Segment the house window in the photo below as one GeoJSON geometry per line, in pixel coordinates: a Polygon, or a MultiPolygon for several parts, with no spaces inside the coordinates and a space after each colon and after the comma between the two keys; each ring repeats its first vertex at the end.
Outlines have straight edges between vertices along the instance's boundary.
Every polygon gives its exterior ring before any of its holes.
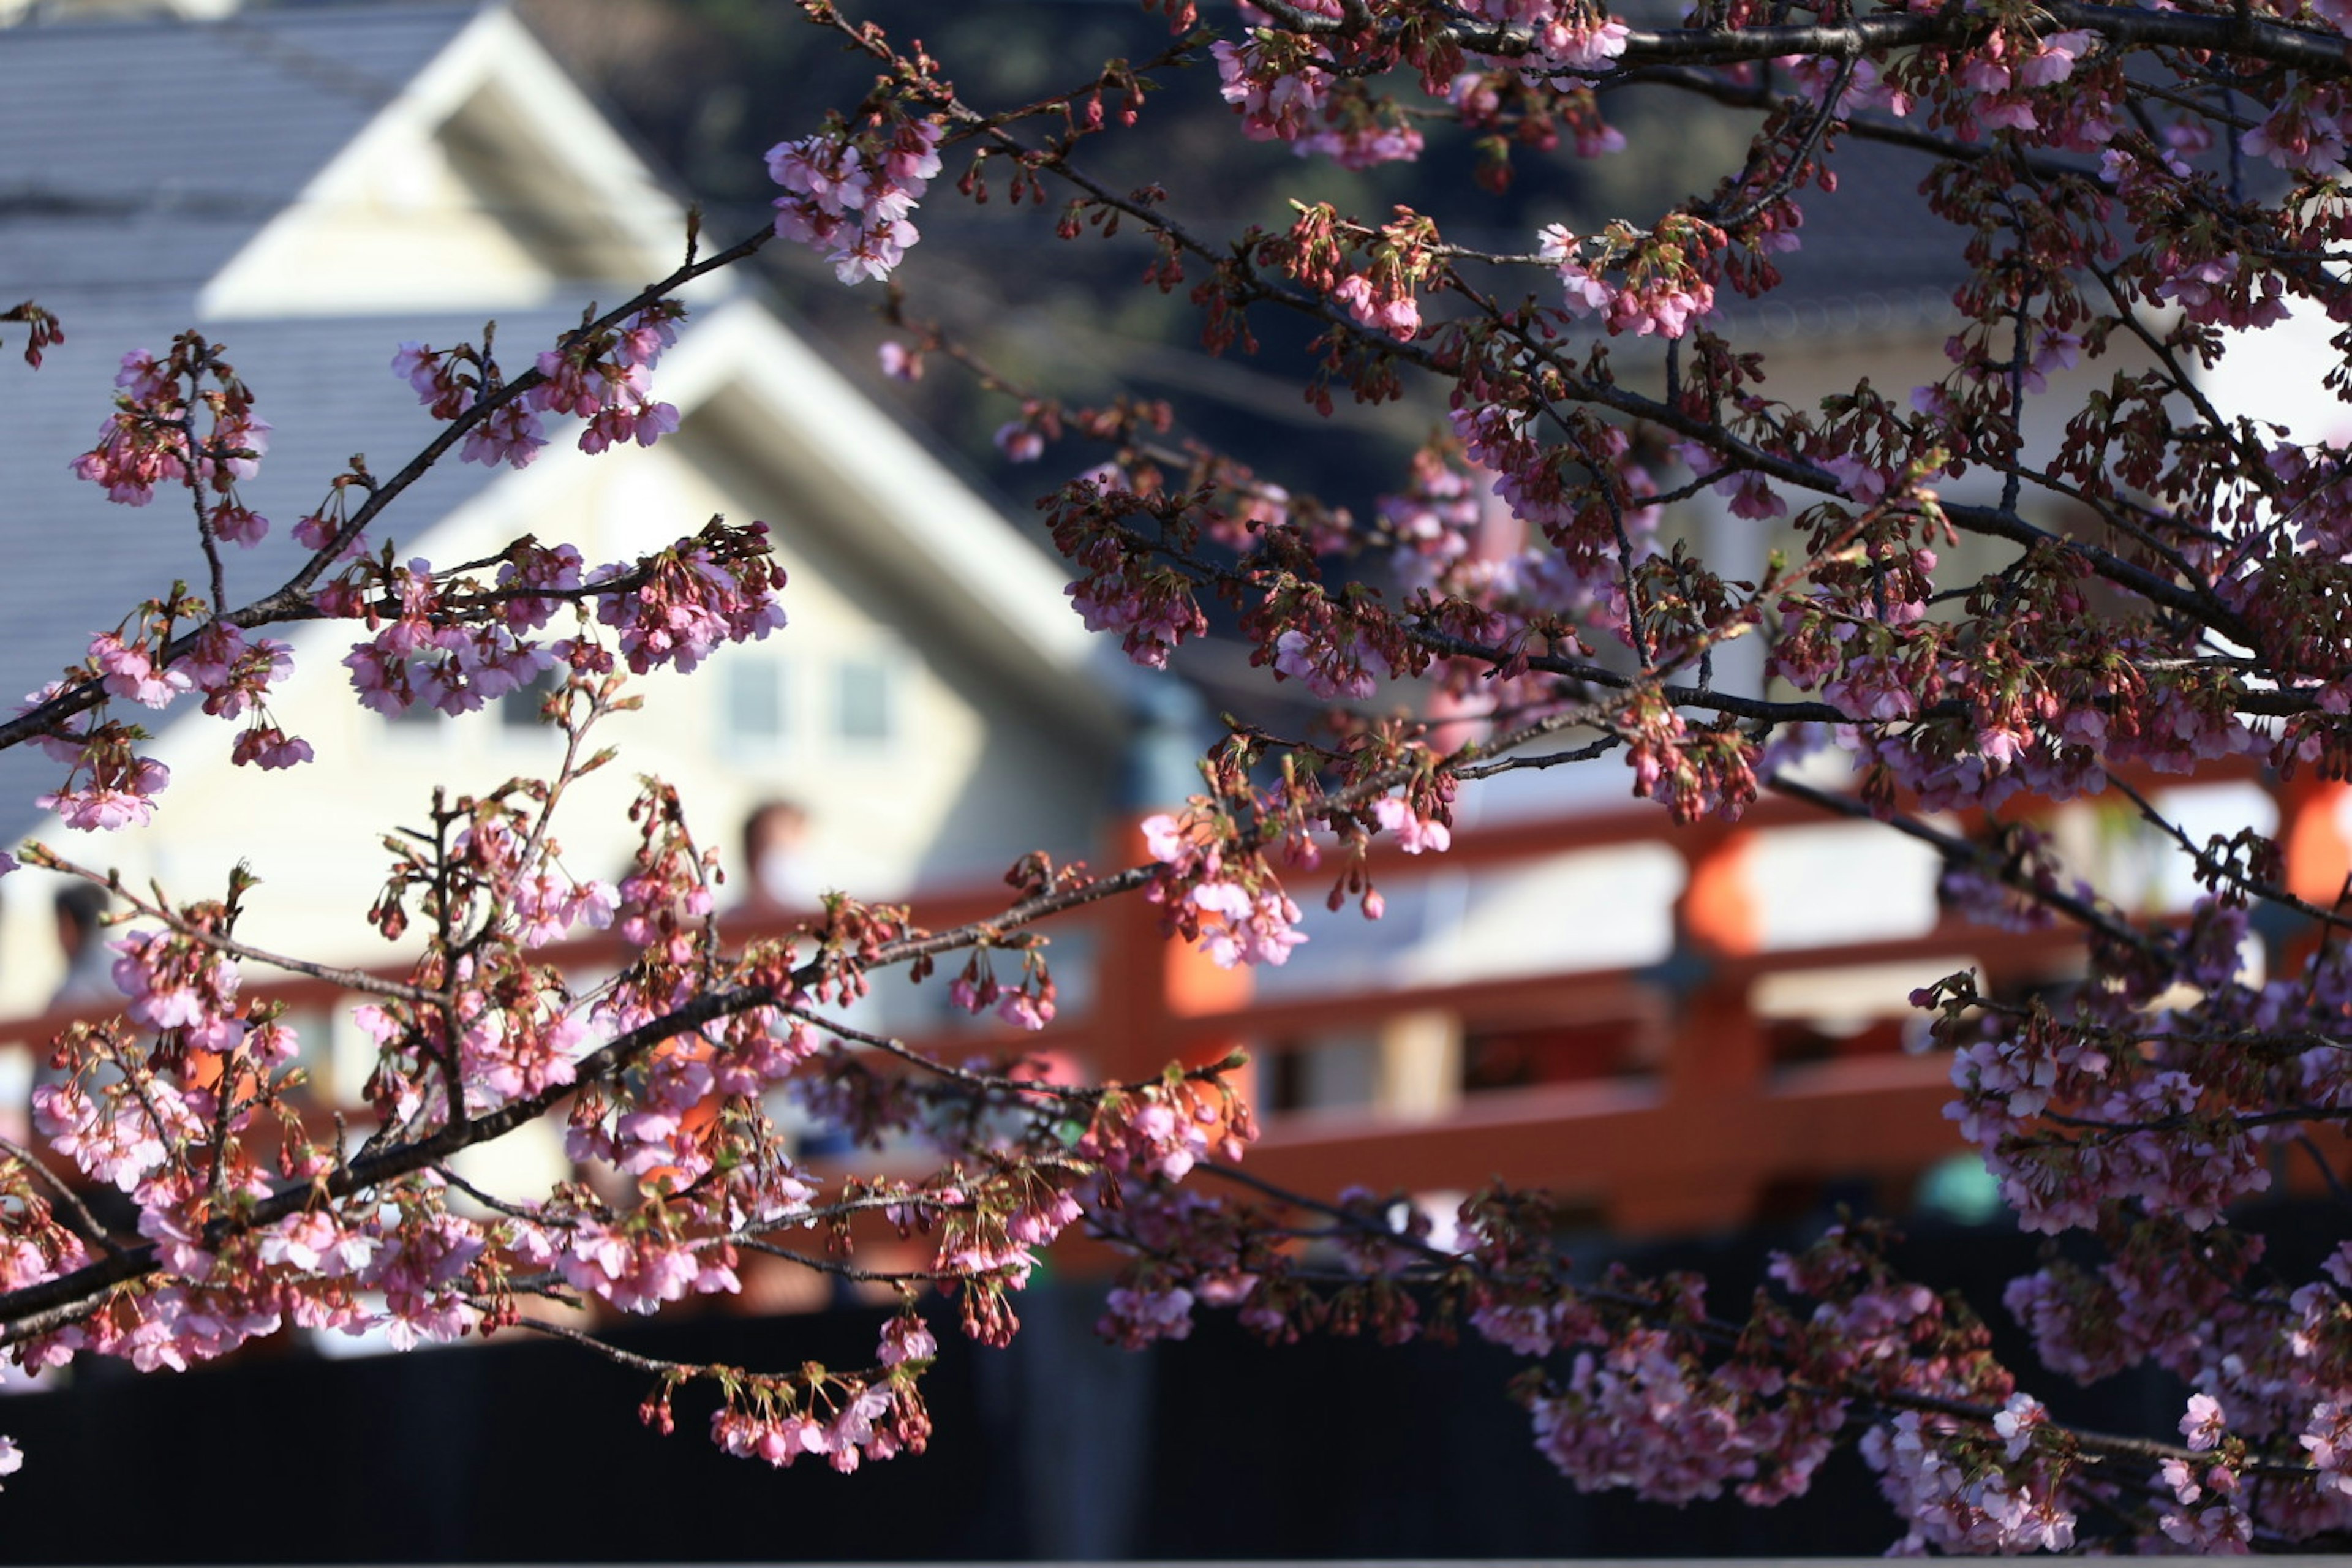
{"type": "Polygon", "coordinates": [[[561,670],[551,668],[541,672],[527,684],[506,694],[498,700],[499,721],[501,730],[510,731],[527,731],[543,725],[542,707],[562,683],[561,670]]]}
{"type": "Polygon", "coordinates": [[[845,740],[866,742],[887,742],[894,731],[892,673],[889,665],[881,658],[855,658],[843,661],[836,669],[836,733],[845,740]]]}
{"type": "Polygon", "coordinates": [[[429,702],[420,700],[401,710],[384,716],[386,723],[398,733],[416,735],[431,732],[446,716],[429,702]]]}
{"type": "Polygon", "coordinates": [[[756,746],[773,746],[784,738],[787,715],[784,666],[772,658],[741,658],[728,662],[723,690],[725,707],[724,721],[728,739],[737,743],[756,746]]]}

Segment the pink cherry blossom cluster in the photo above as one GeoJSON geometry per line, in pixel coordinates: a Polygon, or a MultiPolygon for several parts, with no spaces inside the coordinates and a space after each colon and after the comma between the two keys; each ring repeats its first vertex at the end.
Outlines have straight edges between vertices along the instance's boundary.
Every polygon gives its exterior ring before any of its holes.
{"type": "MultiPolygon", "coordinates": [[[[467,344],[438,351],[421,342],[406,341],[400,343],[391,363],[392,373],[408,382],[420,401],[437,420],[453,421],[472,413],[478,402],[498,385],[496,363],[486,352],[467,344]]],[[[502,462],[518,468],[527,466],[546,444],[542,426],[526,403],[510,400],[497,405],[469,429],[460,450],[461,460],[493,466],[502,462]]]]}
{"type": "MultiPolygon", "coordinates": [[[[635,814],[641,834],[629,872],[620,879],[614,925],[625,940],[639,947],[661,946],[667,956],[682,960],[691,950],[696,930],[715,908],[711,888],[716,877],[716,856],[698,849],[685,825],[683,813],[673,792],[665,789],[641,796],[635,814]]],[[[623,986],[604,1005],[619,1026],[631,1027],[652,1015],[629,1011],[630,987],[623,986]]],[[[644,1001],[654,1005],[667,998],[646,997],[644,1001]]]]}
{"type": "Polygon", "coordinates": [[[554,618],[565,601],[555,594],[581,587],[583,562],[577,549],[568,544],[542,545],[528,538],[509,548],[494,579],[499,589],[514,595],[501,604],[500,617],[509,630],[519,635],[542,628],[554,618]]]}
{"type": "Polygon", "coordinates": [[[1306,630],[1293,626],[1276,634],[1271,667],[1279,677],[1300,679],[1315,696],[1331,700],[1370,699],[1380,683],[1395,673],[1383,654],[1354,632],[1332,635],[1328,629],[1306,630]]]}
{"type": "Polygon", "coordinates": [[[593,455],[630,440],[644,447],[678,428],[679,416],[676,406],[652,398],[651,375],[664,350],[676,341],[676,322],[683,309],[667,303],[626,318],[612,333],[594,336],[577,334],[538,356],[537,368],[543,379],[525,395],[541,412],[574,415],[587,423],[578,440],[581,449],[593,455]]]}
{"type": "Polygon", "coordinates": [[[236,1015],[236,1000],[240,981],[238,966],[196,940],[157,933],[132,933],[113,944],[122,955],[112,966],[112,979],[127,999],[126,1011],[133,1021],[153,1030],[176,1030],[186,1046],[215,1052],[232,1050],[243,1040],[247,1026],[236,1015]]]}
{"type": "Polygon", "coordinates": [[[1166,869],[1145,895],[1163,906],[1171,930],[1192,941],[1220,966],[1285,963],[1291,950],[1307,939],[1297,927],[1303,916],[1260,856],[1248,854],[1234,864],[1215,827],[1203,819],[1157,813],[1140,824],[1150,853],[1166,869]]]}
{"type": "MultiPolygon", "coordinates": [[[[1345,76],[1333,73],[1329,49],[1280,33],[1262,31],[1238,44],[1220,38],[1210,47],[1220,75],[1221,94],[1241,117],[1244,133],[1254,140],[1286,142],[1298,156],[1328,155],[1343,168],[1358,170],[1417,159],[1424,146],[1423,134],[1405,119],[1386,114],[1345,76]]],[[[1337,17],[1338,10],[1326,0],[1310,0],[1305,9],[1337,17]]]]}
{"type": "Polygon", "coordinates": [[[801,1456],[820,1457],[843,1474],[856,1471],[864,1458],[878,1460],[926,1450],[931,1422],[911,1379],[890,1375],[871,1385],[857,1379],[812,1375],[808,1386],[782,1379],[761,1379],[729,1399],[712,1416],[712,1439],[724,1452],[788,1468],[801,1456]]]}
{"type": "MultiPolygon", "coordinates": [[[[2096,35],[2084,31],[2057,32],[2035,38],[1996,30],[1960,69],[1960,79],[1977,94],[1973,122],[1982,131],[2042,129],[2035,107],[2053,105],[2057,100],[2039,95],[2032,90],[2057,87],[2072,77],[2077,60],[2093,47],[2096,35]]],[[[2102,116],[2092,120],[2100,133],[2091,135],[2078,129],[2072,140],[2077,151],[2091,151],[2113,134],[2113,125],[2102,116]]]]}
{"type": "Polygon", "coordinates": [[[1302,209],[1280,253],[1289,275],[1327,295],[1335,305],[1344,307],[1356,323],[1405,342],[1419,335],[1423,324],[1417,291],[1430,280],[1437,258],[1435,226],[1429,218],[1401,205],[1389,223],[1370,233],[1340,223],[1331,206],[1321,205],[1302,209]]]}
{"type": "Polygon", "coordinates": [[[582,924],[599,930],[611,926],[619,904],[618,890],[611,885],[593,879],[578,881],[548,870],[515,879],[512,890],[513,909],[519,921],[518,939],[528,948],[556,942],[582,924]]]}
{"type": "Polygon", "coordinates": [[[110,696],[121,697],[150,708],[164,708],[193,684],[186,669],[158,668],[152,647],[145,640],[126,644],[120,632],[100,634],[91,641],[89,659],[99,675],[100,687],[110,696]]]}
{"type": "Polygon", "coordinates": [[[1211,47],[1220,75],[1221,95],[1241,113],[1245,132],[1253,140],[1297,142],[1310,133],[1310,127],[1319,119],[1333,79],[1325,68],[1332,58],[1326,47],[1286,33],[1259,30],[1239,44],[1220,38],[1211,47]]]}
{"type": "Polygon", "coordinates": [[[1478,0],[1471,11],[1494,22],[1526,27],[1531,31],[1539,67],[1587,72],[1610,70],[1623,51],[1630,30],[1624,23],[1608,16],[1588,0],[1478,0]]]}
{"type": "Polygon", "coordinates": [[[2200,1550],[2242,1550],[2264,1529],[2298,1540],[2344,1526],[2352,1508],[2336,1477],[2352,1377],[2344,1372],[2341,1303],[2352,1269],[2341,1249],[2325,1264],[2326,1279],[2292,1289],[2260,1283],[2263,1239],[2232,1228],[2225,1215],[2235,1199],[2269,1185],[2268,1143],[2294,1121],[2278,1121],[2275,1107],[2304,1104],[2319,1115],[2345,1100],[2345,1071],[2328,1047],[2249,1052],[2235,1042],[2339,1008],[2352,994],[2340,955],[2323,950],[2305,972],[2253,986],[2241,974],[2244,910],[2209,901],[2154,955],[2134,954],[2107,985],[2088,987],[2072,1012],[1990,1007],[1957,980],[1929,994],[1943,1014],[1937,1032],[1959,1046],[1953,1071],[1963,1096],[1953,1107],[2030,1228],[2095,1230],[2108,1246],[2095,1266],[2056,1260],[2012,1283],[2006,1301],[2051,1367],[2089,1379],[2151,1360],[2198,1388],[2179,1426],[2190,1454],[2164,1460],[2159,1479],[2170,1500],[2158,1522],[2165,1539],[2200,1550]],[[2311,1467],[2307,1480],[2273,1479],[2249,1492],[2242,1473],[2250,1444],[2284,1445],[2311,1467]],[[2149,1005],[2177,978],[2197,999],[2149,1005]]]}
{"type": "Polygon", "coordinates": [[[195,333],[183,334],[162,360],[143,350],[126,355],[115,379],[117,408],[101,428],[98,444],[72,464],[77,476],[105,487],[110,500],[131,506],[146,506],[159,484],[184,486],[204,498],[207,539],[225,538],[247,548],[264,537],[268,523],[236,500],[236,483],[255,477],[272,426],[254,412],[254,395],[220,355],[221,350],[195,333]]]}
{"type": "Polygon", "coordinates": [[[2242,1477],[2225,1462],[2199,1467],[2188,1459],[2168,1458],[2161,1463],[2160,1472],[2179,1507],[2160,1515],[2160,1527],[2165,1536],[2189,1552],[2203,1554],[2240,1554],[2252,1551],[2253,1526],[2244,1503],[2242,1477]]]}
{"type": "Polygon", "coordinates": [[[1247,1215],[1224,1198],[1190,1185],[1119,1184],[1115,1206],[1106,1202],[1090,1205],[1087,1217],[1090,1233],[1111,1238],[1138,1256],[1121,1276],[1098,1330],[1108,1338],[1134,1349],[1157,1340],[1188,1337],[1194,1308],[1235,1309],[1244,1325],[1275,1339],[1296,1339],[1285,1305],[1292,1300],[1278,1264],[1268,1266],[1265,1239],[1251,1232],[1247,1215]]]}
{"type": "MultiPolygon", "coordinates": [[[[78,730],[62,727],[37,737],[37,743],[53,758],[66,763],[71,770],[60,788],[36,797],[40,808],[57,812],[67,826],[79,831],[116,831],[127,826],[143,826],[152,818],[156,795],[170,783],[170,769],[153,758],[136,754],[134,732],[117,722],[91,723],[78,730]]],[[[19,712],[37,710],[62,689],[62,682],[29,694],[19,712]]]]}
{"type": "Polygon", "coordinates": [[[766,156],[770,176],[788,193],[774,200],[774,232],[781,237],[824,250],[842,284],[887,278],[919,237],[910,215],[942,166],[939,152],[945,130],[936,120],[879,115],[856,130],[836,120],[823,132],[771,147],[766,156]]]}
{"type": "Polygon", "coordinates": [[[691,1293],[735,1293],[741,1288],[728,1258],[717,1250],[700,1253],[660,1231],[662,1211],[642,1212],[625,1225],[613,1227],[583,1218],[569,1229],[566,1246],[554,1259],[565,1280],[585,1294],[608,1301],[621,1310],[646,1315],[691,1293]]]}
{"type": "MultiPolygon", "coordinates": [[[[611,1105],[584,1100],[575,1107],[566,1144],[577,1158],[600,1160],[637,1179],[664,1187],[687,1188],[709,1172],[712,1157],[708,1120],[701,1112],[718,1084],[709,1049],[699,1044],[658,1049],[647,1063],[644,1082],[635,1092],[611,1105]]],[[[674,1273],[689,1261],[673,1239],[667,1268],[674,1273]]],[[[698,1266],[682,1276],[688,1281],[700,1278],[698,1266]]]]}
{"type": "Polygon", "coordinates": [[[1473,477],[1454,465],[1445,450],[1432,445],[1415,452],[1407,486],[1380,500],[1380,515],[1394,539],[1394,567],[1409,589],[1435,590],[1449,567],[1471,556],[1473,537],[1482,518],[1473,477]]]}
{"type": "Polygon", "coordinates": [[[1180,1341],[1188,1338],[1193,1325],[1192,1310],[1196,1299],[1192,1291],[1180,1286],[1143,1289],[1123,1285],[1111,1289],[1106,1297],[1106,1310],[1096,1329],[1101,1338],[1126,1350],[1139,1350],[1160,1341],[1180,1341]]]}
{"type": "Polygon", "coordinates": [[[1110,1173],[1180,1182],[1204,1158],[1239,1161],[1247,1143],[1255,1138],[1255,1125],[1246,1104],[1222,1085],[1207,1086],[1182,1078],[1146,1087],[1131,1095],[1104,1097],[1079,1149],[1110,1173]]]}
{"type": "Polygon", "coordinates": [[[1663,224],[1649,236],[1616,232],[1603,237],[1591,259],[1586,258],[1585,241],[1558,224],[1540,232],[1539,256],[1556,268],[1570,313],[1600,315],[1610,332],[1680,339],[1715,308],[1715,257],[1725,242],[1721,231],[1696,219],[1677,218],[1663,224]],[[1623,281],[1612,282],[1600,268],[1612,266],[1622,268],[1623,281]]]}
{"type": "Polygon", "coordinates": [[[787,623],[775,595],[784,577],[764,549],[764,525],[753,524],[747,536],[723,550],[709,534],[682,539],[645,563],[645,571],[623,563],[604,566],[590,576],[591,584],[643,575],[644,581],[631,591],[601,595],[597,610],[598,622],[617,630],[620,656],[635,674],[666,666],[690,672],[721,643],[761,640],[787,623]]]}
{"type": "MultiPolygon", "coordinates": [[[[343,661],[363,707],[394,715],[419,702],[451,715],[478,710],[490,702],[521,689],[555,665],[551,653],[520,637],[502,622],[466,624],[450,615],[449,592],[437,582],[429,563],[419,558],[383,572],[383,591],[397,604],[397,611],[368,642],[356,645],[343,661]]],[[[353,608],[374,618],[373,606],[362,602],[353,608]]]]}
{"type": "Polygon", "coordinates": [[[2352,134],[2352,104],[2339,86],[2305,84],[2289,92],[2263,121],[2244,132],[2240,141],[2244,153],[2263,158],[2289,174],[2325,179],[2344,174],[2347,134],[2352,134]]]}
{"type": "Polygon", "coordinates": [[[168,1140],[202,1137],[203,1127],[177,1090],[168,1083],[150,1081],[134,1089],[128,1079],[92,1096],[72,1082],[37,1087],[33,1099],[36,1125],[52,1147],[92,1178],[131,1192],[163,1165],[169,1154],[168,1140]]]}
{"type": "MultiPolygon", "coordinates": [[[[2013,1437],[2000,1449],[1949,1417],[1903,1410],[1888,1424],[1873,1427],[1863,1438],[1861,1453],[1880,1477],[1881,1489],[1912,1530],[1895,1549],[1915,1555],[1927,1551],[1976,1553],[2068,1551],[2074,1544],[2077,1513],[2066,1503],[2048,1465],[2017,1461],[2032,1451],[2031,1437],[2013,1437]]],[[[2031,1429],[2014,1403],[2002,1413],[2021,1434],[2031,1429]]]]}
{"type": "Polygon", "coordinates": [[[1538,1451],[1587,1490],[1627,1487],[1654,1500],[1675,1503],[1717,1497],[1736,1484],[1743,1500],[1762,1504],[1801,1492],[1847,1417],[1843,1402],[1781,1397],[1778,1375],[1730,1363],[1706,1372],[1662,1330],[1635,1330],[1616,1335],[1605,1350],[1577,1352],[1566,1380],[1529,1402],[1538,1451]]]}
{"type": "Polygon", "coordinates": [[[618,654],[639,674],[663,664],[691,670],[720,642],[761,638],[785,623],[776,595],[783,577],[769,554],[764,524],[732,529],[715,520],[709,528],[638,563],[609,563],[584,576],[576,549],[522,541],[507,552],[489,584],[468,574],[443,580],[422,557],[402,565],[362,563],[317,595],[321,611],[369,621],[379,628],[343,659],[363,706],[395,714],[420,701],[452,715],[477,710],[560,667],[592,676],[611,670],[614,656],[587,636],[542,643],[531,637],[568,602],[592,599],[600,623],[618,629],[618,654]]]}
{"type": "MultiPolygon", "coordinates": [[[[250,720],[232,748],[232,762],[278,770],[313,759],[309,742],[288,735],[270,719],[266,701],[273,687],[292,674],[290,648],[273,638],[252,637],[217,618],[205,620],[172,662],[164,662],[177,614],[202,613],[202,602],[189,599],[169,606],[155,601],[142,606],[138,623],[93,637],[85,676],[108,696],[161,709],[190,690],[202,692],[204,711],[222,718],[250,720]]],[[[95,721],[74,730],[61,726],[39,738],[42,748],[74,770],[66,788],[43,800],[77,828],[111,828],[145,823],[152,812],[152,798],[168,781],[168,772],[150,758],[125,759],[126,731],[116,725],[95,721]],[[86,787],[71,787],[85,768],[91,776],[86,787]]],[[[24,712],[38,708],[69,688],[60,681],[28,696],[24,712]]]]}
{"type": "MultiPolygon", "coordinates": [[[[1208,623],[1195,598],[1191,582],[1182,573],[1155,566],[1120,549],[1117,540],[1105,535],[1070,552],[1073,560],[1085,574],[1064,589],[1088,630],[1121,633],[1123,649],[1132,661],[1147,668],[1166,668],[1170,655],[1186,640],[1206,634],[1208,623]]],[[[1089,496],[1097,488],[1082,480],[1089,496]]]]}
{"type": "MultiPolygon", "coordinates": [[[[536,357],[537,378],[520,397],[499,402],[469,429],[459,452],[462,461],[524,468],[548,442],[539,414],[573,415],[586,422],[577,444],[592,455],[629,441],[646,447],[678,428],[678,410],[651,396],[651,375],[664,350],[672,343],[686,308],[674,300],[663,300],[631,314],[608,330],[574,331],[536,357]]],[[[401,342],[391,363],[392,371],[408,383],[435,418],[451,422],[467,415],[501,388],[499,372],[486,336],[482,349],[467,342],[441,351],[415,340],[401,342]]],[[[313,549],[325,542],[314,530],[313,549]]]]}
{"type": "Polygon", "coordinates": [[[1018,979],[1009,985],[997,979],[987,948],[977,951],[963,971],[949,983],[950,998],[956,1006],[975,1015],[992,1008],[1004,1023],[1031,1031],[1043,1028],[1055,1017],[1057,991],[1041,949],[1024,949],[1018,979]]]}
{"type": "Polygon", "coordinates": [[[1975,1000],[1969,987],[1929,994],[1945,1011],[1938,1026],[1957,1046],[1951,1074],[1961,1097],[1950,1110],[1965,1136],[1981,1147],[2026,1229],[2053,1231],[2097,1226],[2105,1205],[2130,1201],[2199,1231],[2212,1226],[2231,1204],[2270,1186],[2266,1126],[2241,1120],[2231,1104],[2283,1089],[2298,1093],[2299,1063],[2275,1063],[2260,1071],[2214,1059],[2197,1037],[2212,1022],[2244,1015],[2263,1002],[2238,981],[2245,929],[2242,910],[2209,902],[2196,911],[2173,956],[2173,972],[2209,992],[2199,1018],[2182,1029],[2138,1029],[2120,1008],[2087,1009],[2065,1021],[2032,1013],[2016,1020],[1986,1017],[1979,1039],[1964,1042],[1957,1012],[1975,1000]],[[2051,1136],[2042,1121],[2062,1111],[2081,1121],[2073,1136],[2051,1136]]]}

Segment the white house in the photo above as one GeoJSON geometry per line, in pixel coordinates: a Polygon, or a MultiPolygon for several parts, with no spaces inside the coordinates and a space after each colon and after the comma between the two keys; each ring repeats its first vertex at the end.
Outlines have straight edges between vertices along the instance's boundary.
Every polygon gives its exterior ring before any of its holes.
{"type": "MultiPolygon", "coordinates": [[[[277,429],[247,502],[275,521],[268,546],[229,563],[233,599],[274,587],[295,557],[284,536],[355,450],[389,472],[436,429],[388,364],[402,340],[476,341],[490,317],[510,363],[551,342],[593,299],[612,303],[677,265],[686,214],[626,142],[502,7],[381,5],[255,11],[217,19],[58,20],[0,29],[0,294],[39,299],[68,333],[41,371],[0,366],[1,693],[31,690],[175,577],[202,581],[194,526],[184,506],[119,507],[66,471],[106,416],[116,360],[194,323],[220,342],[277,429]]],[[[1052,563],[985,500],[784,323],[747,281],[708,279],[656,384],[684,422],[660,447],[585,457],[560,435],[525,471],[446,466],[388,514],[401,553],[455,563],[526,533],[574,542],[593,563],[666,544],[716,514],[772,523],[790,577],[785,632],[720,656],[696,676],[644,680],[645,710],[612,723],[621,762],[587,784],[558,835],[581,874],[611,875],[634,841],[621,809],[641,771],[679,783],[701,835],[730,852],[750,808],[781,796],[808,812],[812,878],[871,897],[992,879],[1028,848],[1093,852],[1126,721],[1052,563]]],[[[389,721],[355,706],[339,665],[352,630],[322,622],[290,632],[299,672],[274,710],[317,748],[316,763],[275,774],[229,765],[232,724],[174,710],[150,748],[173,773],[152,826],[107,837],[66,832],[30,805],[59,770],[27,749],[0,755],[0,829],[187,898],[214,894],[240,858],[260,875],[249,937],[340,962],[379,952],[361,918],[383,875],[382,833],[417,821],[436,784],[463,793],[553,766],[558,748],[524,703],[463,718],[389,721]]],[[[42,1008],[59,975],[49,879],[26,872],[0,886],[0,1009],[42,1008]]]]}

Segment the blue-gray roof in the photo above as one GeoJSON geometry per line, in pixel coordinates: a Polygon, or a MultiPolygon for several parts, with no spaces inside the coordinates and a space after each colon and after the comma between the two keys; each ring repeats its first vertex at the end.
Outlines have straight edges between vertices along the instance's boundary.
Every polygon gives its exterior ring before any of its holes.
{"type": "Polygon", "coordinates": [[[428,5],[258,11],[212,23],[109,22],[0,28],[0,290],[156,289],[192,290],[210,278],[259,226],[293,197],[478,11],[478,5],[428,5]]]}

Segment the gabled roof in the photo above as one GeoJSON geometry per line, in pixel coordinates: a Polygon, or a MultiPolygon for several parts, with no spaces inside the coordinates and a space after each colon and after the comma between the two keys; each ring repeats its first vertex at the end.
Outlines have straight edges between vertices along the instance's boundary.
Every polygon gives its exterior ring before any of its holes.
{"type": "Polygon", "coordinates": [[[500,4],[346,5],[253,12],[201,24],[165,20],[69,23],[0,29],[0,252],[12,289],[202,290],[210,316],[328,315],[375,309],[430,309],[461,302],[411,265],[417,205],[444,223],[463,207],[542,268],[539,289],[488,287],[500,308],[551,303],[557,286],[640,282],[669,268],[682,248],[684,211],[619,132],[500,4]]]}
{"type": "MultiPolygon", "coordinates": [[[[501,3],[457,11],[461,25],[207,284],[201,300],[207,316],[332,315],[355,310],[435,309],[452,304],[509,308],[557,303],[586,286],[634,288],[671,269],[683,253],[687,210],[632,144],[501,3]],[[418,229],[436,230],[443,265],[419,267],[418,229]],[[458,266],[458,247],[474,246],[458,266]]],[[[307,13],[313,20],[367,29],[376,9],[341,6],[307,13]]],[[[340,38],[322,26],[305,36],[269,34],[269,47],[279,52],[340,38]]],[[[732,291],[733,281],[721,274],[688,286],[684,298],[707,301],[732,291]]],[[[410,13],[424,31],[449,12],[425,9],[410,13]]],[[[255,25],[242,17],[218,25],[229,36],[255,25]]]]}
{"type": "Polygon", "coordinates": [[[0,32],[0,271],[13,298],[58,290],[199,289],[480,14],[475,5],[373,5],[362,11],[264,11],[200,26],[171,21],[98,22],[20,27],[0,32]]]}

